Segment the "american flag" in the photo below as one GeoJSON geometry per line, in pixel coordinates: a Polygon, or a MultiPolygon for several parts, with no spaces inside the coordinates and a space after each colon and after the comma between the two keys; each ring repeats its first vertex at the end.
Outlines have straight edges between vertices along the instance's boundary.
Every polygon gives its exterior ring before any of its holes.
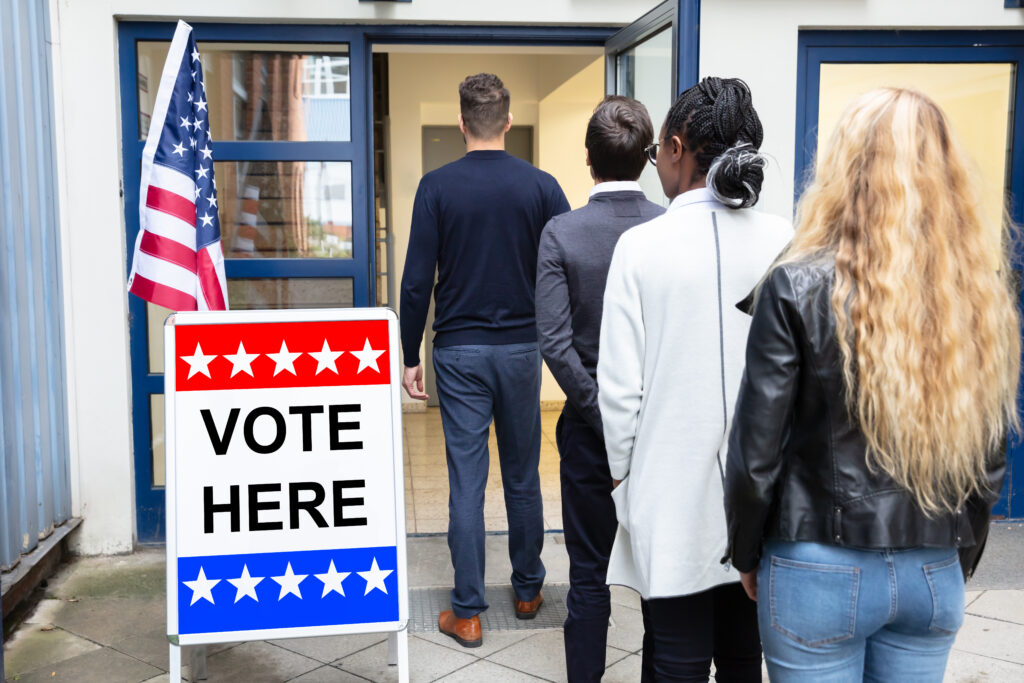
{"type": "Polygon", "coordinates": [[[213,167],[212,140],[201,62],[191,26],[179,20],[164,67],[142,160],[140,199],[140,227],[129,282],[129,291],[148,301],[176,311],[227,309],[227,292],[213,167]]]}

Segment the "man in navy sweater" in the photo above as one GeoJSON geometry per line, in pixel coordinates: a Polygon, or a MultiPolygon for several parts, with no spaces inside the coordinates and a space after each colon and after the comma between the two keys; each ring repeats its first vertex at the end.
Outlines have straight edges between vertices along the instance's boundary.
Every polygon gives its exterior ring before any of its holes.
{"type": "Polygon", "coordinates": [[[511,125],[509,92],[495,74],[470,75],[459,87],[461,114],[458,122],[467,142],[467,156],[423,176],[414,203],[410,240],[401,287],[400,320],[405,369],[402,384],[413,399],[426,400],[419,352],[432,290],[435,300],[433,359],[446,445],[450,492],[448,541],[455,573],[450,610],[439,614],[439,629],[467,648],[483,644],[478,614],[488,607],[484,594],[485,538],[483,508],[489,461],[489,425],[494,419],[509,528],[509,547],[517,618],[534,618],[543,600],[541,592],[545,571],[540,556],[543,544],[543,520],[539,472],[541,359],[537,343],[534,296],[538,246],[543,228],[552,217],[570,210],[566,199],[555,178],[504,152],[504,137],[511,125]]]}

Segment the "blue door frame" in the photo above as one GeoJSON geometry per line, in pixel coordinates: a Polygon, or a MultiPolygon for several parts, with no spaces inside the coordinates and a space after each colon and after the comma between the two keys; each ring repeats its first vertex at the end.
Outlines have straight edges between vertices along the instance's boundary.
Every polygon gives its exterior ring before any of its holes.
{"type": "MultiPolygon", "coordinates": [[[[978,30],[970,31],[822,31],[801,31],[799,36],[795,170],[795,191],[798,198],[806,183],[813,161],[816,146],[820,84],[820,67],[822,63],[1009,63],[1015,64],[1008,186],[1010,190],[1010,215],[1016,224],[1024,223],[1024,88],[1022,69],[1024,62],[1024,32],[978,30]]],[[[1024,442],[1018,438],[1008,445],[1008,471],[1003,491],[993,513],[1004,518],[1024,518],[1024,442]]]]}
{"type": "MultiPolygon", "coordinates": [[[[372,103],[370,92],[373,43],[544,45],[602,45],[615,29],[588,27],[354,25],[279,25],[200,23],[193,26],[198,43],[209,42],[275,42],[349,45],[351,84],[351,142],[213,142],[212,152],[216,161],[292,160],[297,161],[347,161],[352,163],[353,231],[353,259],[226,259],[227,278],[312,277],[352,277],[355,306],[374,306],[375,289],[371,284],[375,268],[372,235],[373,226],[372,103]]],[[[134,296],[128,298],[132,382],[133,440],[138,543],[145,544],[163,543],[165,532],[164,488],[152,485],[150,396],[164,393],[164,375],[148,372],[146,303],[134,296]]],[[[136,47],[137,41],[170,40],[176,26],[170,22],[119,22],[118,29],[121,110],[123,187],[127,245],[132,248],[139,230],[138,214],[140,161],[145,142],[139,140],[136,47]]],[[[125,274],[130,272],[130,252],[125,274]]]]}

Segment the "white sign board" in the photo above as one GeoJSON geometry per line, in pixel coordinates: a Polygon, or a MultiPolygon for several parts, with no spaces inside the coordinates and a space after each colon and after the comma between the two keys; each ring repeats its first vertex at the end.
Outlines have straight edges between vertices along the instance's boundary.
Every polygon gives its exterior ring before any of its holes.
{"type": "Polygon", "coordinates": [[[344,310],[177,313],[165,325],[167,569],[168,636],[181,645],[278,638],[403,630],[408,616],[397,318],[385,308],[344,310]]]}

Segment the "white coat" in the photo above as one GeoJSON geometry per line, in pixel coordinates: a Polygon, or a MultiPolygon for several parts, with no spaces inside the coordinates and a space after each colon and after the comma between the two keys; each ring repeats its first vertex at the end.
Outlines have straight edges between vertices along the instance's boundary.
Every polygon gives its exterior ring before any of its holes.
{"type": "Polygon", "coordinates": [[[599,402],[612,478],[624,480],[613,493],[619,525],[609,564],[607,583],[630,586],[647,599],[691,594],[740,579],[737,571],[721,563],[727,544],[722,482],[727,434],[743,369],[750,317],[734,306],[749,294],[793,236],[789,221],[750,209],[732,210],[715,201],[709,189],[698,189],[676,197],[665,214],[624,233],[614,252],[605,293],[598,368],[599,402]]]}

